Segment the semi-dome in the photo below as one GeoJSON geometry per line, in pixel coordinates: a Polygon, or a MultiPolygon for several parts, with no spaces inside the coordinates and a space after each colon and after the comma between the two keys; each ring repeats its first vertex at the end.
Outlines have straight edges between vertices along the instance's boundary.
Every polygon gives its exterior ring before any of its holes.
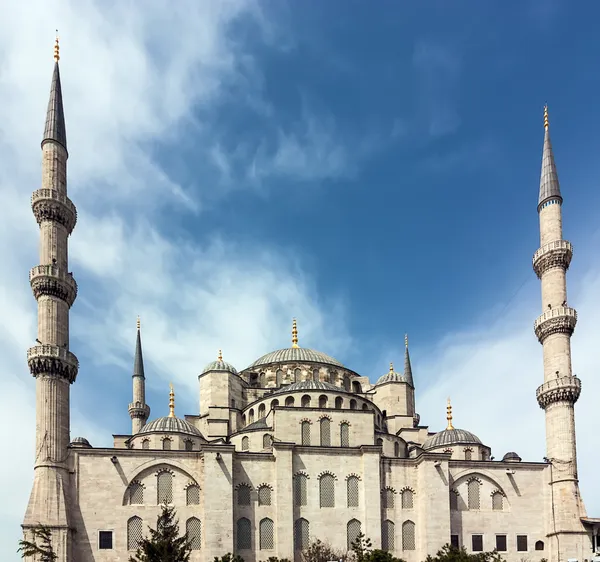
{"type": "Polygon", "coordinates": [[[227,362],[223,360],[222,353],[219,349],[219,354],[217,360],[211,362],[206,365],[202,371],[201,375],[212,371],[217,371],[228,372],[234,374],[238,373],[234,366],[227,362]]]}
{"type": "Polygon", "coordinates": [[[467,430],[453,428],[451,429],[447,429],[437,433],[431,437],[427,439],[423,445],[423,449],[427,450],[445,446],[461,444],[481,445],[482,443],[480,439],[475,435],[467,430]]]}
{"type": "Polygon", "coordinates": [[[402,374],[395,371],[392,363],[390,363],[390,368],[388,372],[382,376],[377,380],[376,385],[383,384],[389,382],[394,382],[407,383],[412,384],[412,382],[407,375],[402,374]]]}
{"type": "Polygon", "coordinates": [[[279,388],[272,394],[276,394],[286,392],[291,392],[308,390],[331,391],[342,391],[343,389],[330,383],[317,381],[302,381],[279,388]]]}
{"type": "Polygon", "coordinates": [[[181,433],[202,437],[200,431],[195,427],[185,420],[172,416],[166,416],[157,419],[143,426],[139,432],[139,434],[156,432],[181,433]]]}
{"type": "Polygon", "coordinates": [[[92,448],[91,444],[89,442],[86,438],[82,437],[76,437],[71,441],[70,445],[74,447],[87,448],[92,448]]]}

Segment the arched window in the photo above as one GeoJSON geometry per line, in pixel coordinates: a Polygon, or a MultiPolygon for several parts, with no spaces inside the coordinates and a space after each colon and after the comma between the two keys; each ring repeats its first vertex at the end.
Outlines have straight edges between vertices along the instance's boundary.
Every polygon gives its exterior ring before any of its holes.
{"type": "Polygon", "coordinates": [[[382,527],[382,550],[387,551],[393,551],[395,547],[395,526],[393,522],[389,520],[384,520],[382,527]]]}
{"type": "Polygon", "coordinates": [[[311,444],[310,433],[310,422],[306,420],[301,422],[301,444],[304,446],[308,446],[311,444]]]}
{"type": "Polygon", "coordinates": [[[361,522],[355,519],[351,519],[347,524],[347,550],[352,550],[352,545],[357,539],[361,532],[361,522]]]}
{"type": "Polygon", "coordinates": [[[402,508],[405,509],[413,509],[414,507],[414,495],[413,491],[409,489],[406,489],[402,491],[402,508]]]}
{"type": "Polygon", "coordinates": [[[279,387],[281,386],[283,382],[283,378],[284,374],[283,370],[279,369],[276,372],[276,386],[279,387]]]}
{"type": "Polygon", "coordinates": [[[295,521],[294,530],[294,546],[295,550],[299,551],[307,549],[309,546],[309,523],[305,518],[300,518],[295,521]]]}
{"type": "Polygon", "coordinates": [[[164,438],[162,442],[162,446],[163,450],[171,450],[171,445],[172,443],[170,438],[164,438]]]}
{"type": "Polygon", "coordinates": [[[127,547],[129,551],[133,551],[137,549],[142,539],[143,527],[142,519],[136,516],[132,516],[127,522],[127,547]]]}
{"type": "Polygon", "coordinates": [[[322,394],[319,398],[319,408],[326,408],[328,403],[328,399],[327,396],[323,395],[322,394]]]}
{"type": "Polygon", "coordinates": [[[402,528],[402,546],[403,550],[415,550],[416,543],[415,538],[415,523],[409,520],[408,520],[403,523],[402,528]]]}
{"type": "Polygon", "coordinates": [[[274,548],[274,526],[273,521],[269,518],[265,518],[260,521],[259,526],[259,541],[261,550],[270,550],[274,548]]]}
{"type": "Polygon", "coordinates": [[[173,477],[171,473],[165,471],[159,473],[157,477],[157,504],[160,505],[165,503],[169,504],[172,503],[172,483],[173,477]]]}
{"type": "Polygon", "coordinates": [[[314,383],[315,382],[320,382],[320,376],[319,369],[314,369],[312,375],[314,383]]]}
{"type": "Polygon", "coordinates": [[[240,506],[249,506],[251,503],[251,491],[250,487],[246,484],[239,484],[237,491],[237,504],[240,506]]]}
{"type": "Polygon", "coordinates": [[[247,550],[251,549],[251,523],[249,519],[245,518],[242,518],[237,520],[237,538],[236,542],[238,550],[247,550]]]}
{"type": "Polygon", "coordinates": [[[450,497],[450,509],[453,510],[458,510],[458,494],[459,493],[454,490],[452,490],[451,489],[449,499],[450,497]]]}
{"type": "Polygon", "coordinates": [[[378,438],[376,443],[377,445],[378,446],[383,447],[383,440],[382,438],[378,438]]]}
{"type": "Polygon", "coordinates": [[[259,376],[259,384],[262,388],[266,387],[266,374],[263,372],[261,372],[259,376]]]}
{"type": "Polygon", "coordinates": [[[320,502],[320,507],[323,508],[335,507],[335,480],[332,474],[323,474],[319,480],[320,502]]]}
{"type": "Polygon", "coordinates": [[[468,482],[468,510],[480,510],[480,483],[475,479],[468,482]]]}
{"type": "Polygon", "coordinates": [[[497,491],[492,494],[492,509],[495,510],[503,510],[503,497],[502,493],[497,491]]]}
{"type": "Polygon", "coordinates": [[[142,449],[148,450],[150,447],[150,443],[149,439],[143,439],[142,444],[142,449]]]}
{"type": "Polygon", "coordinates": [[[244,415],[246,414],[242,415],[242,427],[245,427],[246,425],[246,415],[244,415]]]}
{"type": "Polygon", "coordinates": [[[186,505],[198,505],[200,502],[200,488],[196,485],[190,485],[186,490],[186,505]]]}
{"type": "Polygon", "coordinates": [[[271,401],[271,409],[273,409],[278,406],[279,406],[279,400],[277,399],[275,399],[271,401]]]}
{"type": "Polygon", "coordinates": [[[244,436],[242,439],[242,444],[241,442],[242,450],[243,451],[248,451],[249,449],[249,438],[248,436],[244,436]]]}
{"type": "Polygon", "coordinates": [[[263,485],[258,488],[258,502],[259,506],[271,506],[271,490],[268,485],[263,485]]]}
{"type": "Polygon", "coordinates": [[[264,434],[263,437],[263,448],[267,448],[271,447],[272,443],[272,439],[270,434],[264,434]]]}
{"type": "Polygon", "coordinates": [[[394,455],[395,457],[399,457],[400,455],[400,446],[399,442],[395,442],[394,445],[394,455]]]}
{"type": "Polygon", "coordinates": [[[193,441],[189,440],[185,440],[185,450],[188,451],[192,451],[193,449],[193,441]]]}
{"type": "Polygon", "coordinates": [[[472,449],[466,449],[464,450],[465,456],[465,460],[470,461],[472,460],[472,449]]]}
{"type": "Polygon", "coordinates": [[[340,425],[340,443],[342,447],[348,447],[350,446],[350,442],[349,433],[350,426],[348,422],[342,422],[340,425]]]}
{"type": "Polygon", "coordinates": [[[363,403],[362,408],[363,411],[367,411],[369,409],[367,403],[363,403]]]}
{"type": "Polygon", "coordinates": [[[134,481],[129,484],[128,490],[128,501],[129,505],[139,505],[143,504],[143,495],[144,489],[142,484],[138,481],[134,481]]]}
{"type": "Polygon", "coordinates": [[[294,405],[294,397],[290,396],[286,398],[285,402],[285,406],[288,407],[293,407],[294,405]]]}
{"type": "Polygon", "coordinates": [[[304,407],[310,407],[310,405],[311,399],[309,395],[303,395],[301,399],[301,406],[304,407]]]}
{"type": "Polygon", "coordinates": [[[294,382],[300,382],[301,380],[301,370],[298,368],[297,367],[294,371],[294,382]]]}
{"type": "Polygon", "coordinates": [[[352,410],[356,410],[357,408],[357,401],[355,399],[351,399],[350,402],[350,409],[352,410]]]}
{"type": "Polygon", "coordinates": [[[265,404],[260,404],[258,410],[258,415],[259,419],[261,419],[265,417],[265,408],[266,410],[265,404]]]}
{"type": "Polygon", "coordinates": [[[540,540],[535,542],[535,550],[538,551],[543,551],[544,549],[544,542],[540,540]]]}
{"type": "Polygon", "coordinates": [[[342,397],[337,396],[335,400],[335,409],[342,409],[343,405],[343,401],[342,397]]]}
{"type": "Polygon", "coordinates": [[[391,488],[387,488],[382,491],[382,507],[385,509],[393,509],[395,505],[394,498],[394,492],[391,488]]]}
{"type": "Polygon", "coordinates": [[[348,375],[344,375],[343,380],[343,387],[346,391],[350,391],[350,379],[348,375]]]}
{"type": "Polygon", "coordinates": [[[361,393],[362,391],[361,385],[360,382],[356,381],[352,381],[352,388],[353,392],[357,393],[361,393]]]}
{"type": "Polygon", "coordinates": [[[195,517],[190,517],[186,522],[186,534],[191,546],[191,550],[201,550],[201,524],[200,520],[195,517]]]}
{"type": "Polygon", "coordinates": [[[248,414],[248,423],[250,424],[254,422],[255,420],[255,416],[253,408],[252,410],[251,408],[248,414]]]}
{"type": "Polygon", "coordinates": [[[347,480],[347,507],[359,507],[359,481],[358,477],[354,476],[350,476],[347,480]]]}
{"type": "Polygon", "coordinates": [[[304,474],[296,474],[294,478],[294,498],[296,506],[307,506],[307,483],[308,477],[304,474]]]}
{"type": "Polygon", "coordinates": [[[320,446],[331,446],[331,434],[330,427],[331,421],[327,418],[322,418],[320,421],[320,446]]]}

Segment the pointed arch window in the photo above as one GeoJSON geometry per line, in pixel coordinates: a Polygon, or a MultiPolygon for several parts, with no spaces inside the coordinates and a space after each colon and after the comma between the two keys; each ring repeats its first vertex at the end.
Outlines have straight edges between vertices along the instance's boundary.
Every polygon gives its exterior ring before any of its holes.
{"type": "Polygon", "coordinates": [[[309,521],[303,518],[295,520],[294,531],[294,544],[295,550],[299,551],[307,549],[309,546],[309,521]]]}
{"type": "Polygon", "coordinates": [[[283,382],[283,378],[284,374],[283,370],[279,369],[276,372],[276,386],[279,387],[281,386],[283,382]]]}
{"type": "Polygon", "coordinates": [[[351,519],[347,524],[347,549],[349,552],[352,548],[352,545],[356,540],[361,532],[361,522],[355,519],[351,519]]]}
{"type": "Polygon", "coordinates": [[[468,448],[464,450],[465,456],[465,460],[470,461],[472,460],[472,453],[473,453],[472,449],[468,448]]]}
{"type": "Polygon", "coordinates": [[[259,506],[271,506],[271,491],[270,487],[266,485],[263,485],[258,488],[258,502],[259,506]]]}
{"type": "Polygon", "coordinates": [[[297,368],[294,371],[294,382],[301,382],[301,369],[297,368]]]}
{"type": "Polygon", "coordinates": [[[144,489],[142,484],[137,481],[133,481],[135,482],[131,482],[128,488],[128,503],[131,505],[139,505],[143,504],[143,495],[144,489]]]}
{"type": "Polygon", "coordinates": [[[294,498],[296,506],[307,506],[307,482],[308,478],[306,474],[295,474],[294,481],[294,498]]]}
{"type": "Polygon", "coordinates": [[[502,511],[503,509],[503,496],[501,492],[497,491],[492,494],[492,508],[493,510],[502,511]]]}
{"type": "Polygon", "coordinates": [[[393,509],[395,506],[394,496],[394,492],[391,488],[387,488],[382,491],[382,507],[385,509],[393,509]]]}
{"type": "Polygon", "coordinates": [[[242,444],[241,442],[242,447],[242,451],[248,451],[249,449],[249,440],[248,436],[244,436],[242,439],[242,444]]]}
{"type": "Polygon", "coordinates": [[[305,420],[301,422],[301,444],[304,446],[310,446],[311,442],[310,433],[311,433],[310,428],[310,422],[305,420]]]}
{"type": "Polygon", "coordinates": [[[413,509],[414,507],[414,495],[413,491],[409,489],[406,489],[402,491],[402,508],[405,509],[413,509]]]}
{"type": "Polygon", "coordinates": [[[188,439],[189,440],[185,440],[185,450],[188,451],[193,451],[193,441],[188,439]]]}
{"type": "Polygon", "coordinates": [[[237,550],[247,550],[251,549],[251,523],[249,519],[245,518],[240,518],[242,519],[238,519],[236,527],[237,535],[236,539],[237,550]]]}
{"type": "Polygon", "coordinates": [[[343,400],[342,398],[338,396],[335,400],[335,409],[342,409],[343,405],[343,400]]]}
{"type": "Polygon", "coordinates": [[[269,518],[265,518],[260,521],[259,526],[259,540],[260,550],[272,550],[274,547],[274,525],[273,521],[269,518]]]}
{"type": "Polygon", "coordinates": [[[186,505],[199,505],[200,501],[200,488],[196,485],[190,485],[186,490],[186,505]]]}
{"type": "Polygon", "coordinates": [[[169,438],[164,438],[162,442],[162,446],[163,450],[171,450],[172,448],[172,440],[169,438]]]}
{"type": "Polygon", "coordinates": [[[330,427],[331,423],[330,419],[325,417],[320,420],[320,446],[331,446],[331,432],[330,427]]]}
{"type": "Polygon", "coordinates": [[[150,448],[150,440],[148,439],[143,439],[142,444],[142,449],[147,450],[150,448]]]}
{"type": "Polygon", "coordinates": [[[173,477],[171,473],[165,471],[159,473],[157,477],[157,504],[161,505],[161,504],[165,503],[169,504],[173,502],[172,489],[172,485],[173,477]]]}
{"type": "Polygon", "coordinates": [[[190,517],[186,522],[186,534],[191,546],[192,550],[201,550],[201,521],[195,517],[190,517]]]}
{"type": "Polygon", "coordinates": [[[342,447],[349,447],[350,445],[350,440],[349,436],[350,430],[350,426],[348,422],[342,422],[340,425],[340,443],[342,447]]]}
{"type": "Polygon", "coordinates": [[[137,516],[132,516],[127,522],[127,547],[129,551],[133,551],[137,549],[142,539],[143,530],[143,526],[142,519],[137,516]]]}
{"type": "Polygon", "coordinates": [[[333,475],[329,474],[323,474],[319,480],[320,502],[320,508],[331,508],[335,507],[335,480],[333,475]]]}
{"type": "Polygon", "coordinates": [[[402,528],[402,546],[403,550],[415,550],[416,545],[415,534],[415,523],[409,520],[408,520],[403,523],[402,528]]]}
{"type": "Polygon", "coordinates": [[[264,434],[263,437],[263,448],[267,448],[271,447],[272,443],[272,439],[270,434],[264,434]]]}
{"type": "Polygon", "coordinates": [[[240,506],[249,506],[251,503],[251,491],[250,487],[246,484],[239,484],[237,491],[237,504],[240,506]]]}
{"type": "Polygon", "coordinates": [[[327,396],[325,395],[321,395],[319,398],[319,408],[327,408],[328,400],[327,396]]]}
{"type": "Polygon", "coordinates": [[[347,480],[347,507],[359,507],[359,481],[358,477],[354,476],[350,476],[347,480]]]}
{"type": "Polygon", "coordinates": [[[382,550],[389,552],[394,550],[395,546],[395,527],[394,523],[390,520],[384,520],[382,527],[382,550]]]}
{"type": "Polygon", "coordinates": [[[304,407],[310,407],[311,399],[312,398],[308,395],[304,395],[301,399],[301,406],[304,407]]]}
{"type": "Polygon", "coordinates": [[[474,479],[468,482],[468,510],[480,510],[480,484],[478,480],[474,479]]]}
{"type": "Polygon", "coordinates": [[[260,404],[259,408],[258,409],[258,418],[260,419],[264,418],[266,414],[265,413],[266,408],[265,404],[260,404]]]}

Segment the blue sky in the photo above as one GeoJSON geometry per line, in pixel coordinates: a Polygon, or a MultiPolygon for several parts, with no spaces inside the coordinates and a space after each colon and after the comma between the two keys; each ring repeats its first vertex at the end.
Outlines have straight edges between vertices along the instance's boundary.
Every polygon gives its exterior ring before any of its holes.
{"type": "MultiPolygon", "coordinates": [[[[495,5],[480,2],[236,1],[170,4],[154,1],[139,9],[132,3],[36,2],[36,10],[15,5],[0,26],[0,197],[3,215],[0,253],[8,271],[1,287],[4,392],[15,397],[10,415],[19,418],[25,437],[15,455],[24,466],[32,466],[34,386],[23,356],[35,338],[36,307],[26,282],[28,269],[37,263],[38,231],[27,200],[39,183],[40,141],[52,67],[53,27],[59,27],[62,40],[61,64],[69,146],[69,193],[79,209],[79,222],[71,240],[71,265],[81,290],[72,312],[72,349],[82,362],[73,390],[73,435],[85,434],[95,446],[110,446],[112,433],[127,433],[136,315],[141,315],[151,417],[167,413],[169,380],[175,382],[178,414],[198,412],[197,373],[219,350],[240,369],[268,351],[289,345],[292,316],[298,317],[301,345],[327,352],[373,381],[386,371],[390,360],[401,364],[404,333],[409,332],[421,421],[437,431],[443,427],[446,395],[453,395],[457,425],[477,433],[499,457],[512,448],[529,460],[540,460],[544,453],[543,414],[535,402],[535,389],[543,380],[541,350],[531,327],[540,310],[538,284],[530,260],[539,243],[536,207],[543,134],[542,107],[549,103],[552,136],[564,200],[565,235],[577,249],[569,275],[570,300],[580,314],[574,345],[574,368],[585,383],[577,414],[583,494],[591,516],[600,512],[600,493],[593,486],[594,397],[598,394],[595,315],[600,312],[600,268],[597,260],[599,195],[597,188],[600,115],[589,93],[598,91],[598,4],[534,0],[495,5]]],[[[1,517],[17,532],[31,483],[26,473],[1,517]]]]}

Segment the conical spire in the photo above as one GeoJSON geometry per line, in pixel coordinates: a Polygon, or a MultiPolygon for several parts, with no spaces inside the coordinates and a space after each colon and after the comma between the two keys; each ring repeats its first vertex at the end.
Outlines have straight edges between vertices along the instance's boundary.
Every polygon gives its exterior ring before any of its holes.
{"type": "Polygon", "coordinates": [[[405,346],[404,369],[404,376],[407,383],[414,387],[413,377],[408,346],[408,336],[409,335],[405,334],[405,346]]]}
{"type": "Polygon", "coordinates": [[[143,360],[141,338],[141,326],[140,319],[138,316],[137,321],[137,331],[136,344],[134,364],[133,376],[136,377],[136,376],[140,377],[145,378],[143,360]]]}
{"type": "Polygon", "coordinates": [[[450,398],[448,398],[447,401],[447,430],[451,430],[455,429],[452,423],[453,416],[452,415],[452,407],[450,398]]]}
{"type": "Polygon", "coordinates": [[[57,35],[54,50],[54,54],[55,64],[52,78],[50,96],[48,105],[42,146],[47,142],[54,141],[62,145],[66,151],[67,147],[66,132],[61,85],[59,67],[59,40],[57,35]]]}
{"type": "Polygon", "coordinates": [[[554,198],[559,199],[562,203],[562,199],[556,167],[551,143],[549,129],[548,108],[546,104],[544,108],[544,127],[545,131],[541,174],[538,207],[538,212],[546,201],[554,198]]]}

